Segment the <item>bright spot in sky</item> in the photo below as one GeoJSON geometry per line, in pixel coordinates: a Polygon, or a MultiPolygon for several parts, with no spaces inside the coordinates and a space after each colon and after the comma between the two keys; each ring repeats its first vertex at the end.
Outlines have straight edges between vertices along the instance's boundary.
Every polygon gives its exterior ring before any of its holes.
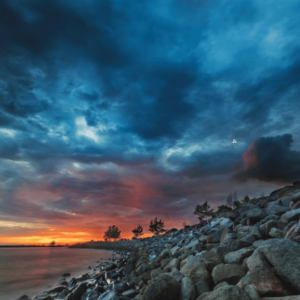
{"type": "Polygon", "coordinates": [[[237,142],[234,138],[232,143],[237,143],[237,142]]]}
{"type": "Polygon", "coordinates": [[[99,140],[99,136],[96,134],[97,130],[93,127],[87,125],[86,120],[82,117],[80,117],[76,119],[77,131],[77,135],[80,135],[85,136],[93,140],[94,140],[97,144],[99,140]]]}

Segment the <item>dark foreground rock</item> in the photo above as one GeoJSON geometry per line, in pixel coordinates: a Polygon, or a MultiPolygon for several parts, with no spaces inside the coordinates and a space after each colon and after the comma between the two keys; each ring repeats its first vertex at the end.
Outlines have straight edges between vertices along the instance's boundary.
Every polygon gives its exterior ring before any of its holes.
{"type": "Polygon", "coordinates": [[[179,300],[180,296],[180,285],[176,280],[169,276],[163,274],[159,276],[152,281],[151,281],[144,294],[143,299],[146,300],[179,300]]]}

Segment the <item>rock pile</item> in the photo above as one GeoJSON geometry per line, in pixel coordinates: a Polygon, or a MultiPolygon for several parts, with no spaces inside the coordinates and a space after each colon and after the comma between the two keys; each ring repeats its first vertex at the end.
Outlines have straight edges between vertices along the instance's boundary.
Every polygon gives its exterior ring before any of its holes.
{"type": "Polygon", "coordinates": [[[61,280],[62,284],[49,291],[44,299],[87,300],[124,300],[128,299],[145,300],[256,300],[300,300],[300,185],[273,191],[270,196],[260,198],[252,203],[240,207],[231,212],[227,217],[216,217],[204,226],[191,226],[180,230],[172,231],[160,236],[132,241],[139,248],[136,253],[122,252],[113,261],[102,264],[93,269],[92,274],[66,282],[65,278],[61,280]]]}

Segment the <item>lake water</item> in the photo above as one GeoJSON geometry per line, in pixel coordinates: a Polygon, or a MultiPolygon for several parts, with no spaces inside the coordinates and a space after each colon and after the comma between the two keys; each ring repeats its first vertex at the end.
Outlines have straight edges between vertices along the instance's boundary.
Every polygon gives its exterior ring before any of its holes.
{"type": "Polygon", "coordinates": [[[88,272],[88,266],[93,266],[102,258],[106,259],[112,257],[112,252],[103,250],[91,249],[74,249],[55,247],[47,247],[43,248],[0,248],[0,300],[15,300],[25,294],[33,298],[36,294],[49,289],[49,286],[54,286],[62,276],[63,273],[71,273],[71,277],[67,278],[68,282],[72,278],[88,272]]]}

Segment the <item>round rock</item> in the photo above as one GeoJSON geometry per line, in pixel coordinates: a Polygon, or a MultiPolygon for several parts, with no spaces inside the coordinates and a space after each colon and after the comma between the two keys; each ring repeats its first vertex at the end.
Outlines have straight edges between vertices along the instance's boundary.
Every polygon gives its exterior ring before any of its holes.
{"type": "Polygon", "coordinates": [[[178,282],[173,278],[167,275],[163,274],[151,281],[144,294],[143,300],[179,300],[180,296],[180,288],[181,286],[179,282],[178,282]]]}

